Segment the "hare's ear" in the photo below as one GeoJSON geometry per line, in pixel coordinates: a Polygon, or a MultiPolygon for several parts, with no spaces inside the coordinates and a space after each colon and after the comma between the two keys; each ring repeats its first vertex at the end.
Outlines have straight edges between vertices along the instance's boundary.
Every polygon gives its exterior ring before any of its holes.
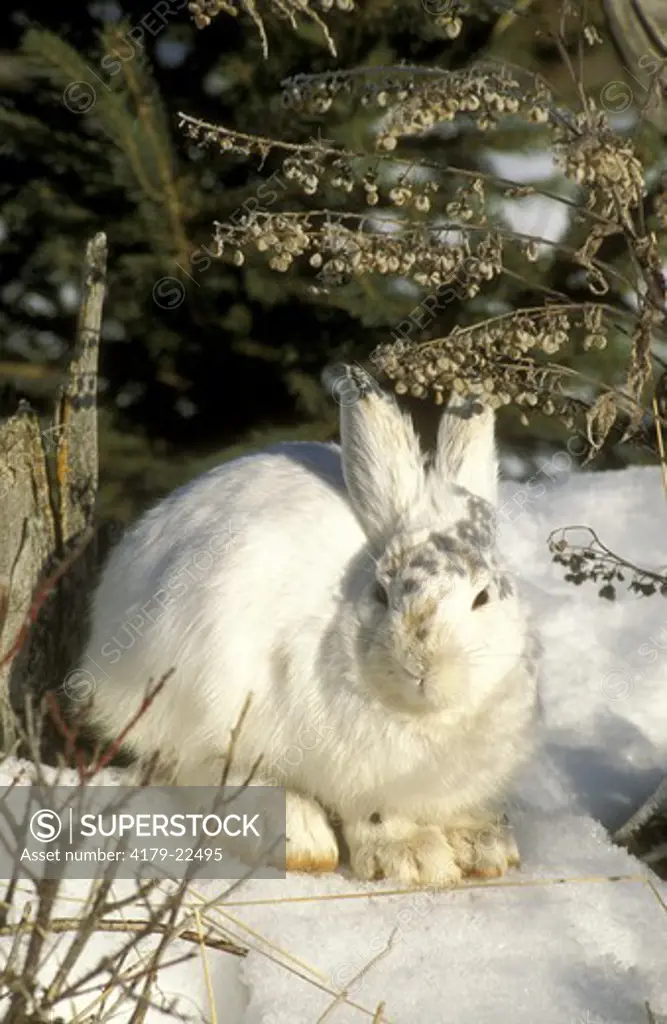
{"type": "Polygon", "coordinates": [[[495,418],[493,410],[472,396],[464,399],[455,394],[451,399],[442,416],[438,430],[435,459],[432,471],[436,488],[438,482],[453,482],[467,489],[471,492],[495,504],[497,497],[497,485],[498,463],[494,434],[495,418]]]}
{"type": "Polygon", "coordinates": [[[421,448],[410,417],[401,412],[394,397],[382,391],[372,377],[358,366],[338,366],[338,376],[331,390],[340,404],[340,426],[343,472],[351,502],[372,546],[381,546],[405,513],[418,502],[424,491],[425,481],[421,448]]]}

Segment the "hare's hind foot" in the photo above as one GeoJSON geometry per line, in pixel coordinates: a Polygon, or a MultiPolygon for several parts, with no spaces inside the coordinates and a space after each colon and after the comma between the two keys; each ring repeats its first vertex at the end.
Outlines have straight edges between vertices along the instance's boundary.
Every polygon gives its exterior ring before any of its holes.
{"type": "Polygon", "coordinates": [[[288,789],[286,796],[286,867],[287,871],[315,873],[333,872],[338,865],[339,854],[337,840],[323,808],[314,800],[288,789]]]}

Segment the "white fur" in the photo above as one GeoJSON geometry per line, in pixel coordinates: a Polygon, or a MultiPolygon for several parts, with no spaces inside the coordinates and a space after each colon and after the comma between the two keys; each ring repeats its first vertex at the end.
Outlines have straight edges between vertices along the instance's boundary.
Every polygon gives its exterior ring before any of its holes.
{"type": "Polygon", "coordinates": [[[447,408],[448,415],[442,417],[438,431],[434,472],[436,479],[444,482],[454,479],[459,485],[484,498],[495,505],[497,500],[497,464],[493,426],[494,420],[493,410],[489,407],[483,407],[475,413],[478,403],[474,400],[465,400],[458,397],[451,398],[447,408]],[[477,416],[477,420],[471,422],[468,417],[477,416]]]}
{"type": "MultiPolygon", "coordinates": [[[[495,493],[496,464],[492,412],[466,420],[444,414],[434,471],[427,475],[412,426],[389,397],[371,391],[341,411],[342,463],[338,446],[298,442],[219,466],[174,492],[130,529],[109,559],[94,599],[92,633],[81,667],[95,678],[90,720],[107,736],[117,736],[138,709],[148,685],[175,670],[131,731],[128,745],[146,762],[156,753],[177,783],[212,784],[220,778],[232,731],[250,693],[251,703],[233,751],[235,779],[262,759],[254,780],[285,786],[288,792],[288,862],[292,867],[333,868],[338,844],[321,808],[340,818],[354,871],[363,877],[385,874],[406,882],[451,883],[481,857],[470,853],[470,836],[487,834],[509,779],[531,749],[535,682],[521,659],[526,636],[525,616],[513,596],[471,612],[471,603],[486,580],[432,572],[416,594],[401,597],[403,559],[419,549],[431,531],[444,531],[466,515],[466,497],[452,482],[488,498],[495,493]],[[394,577],[386,576],[391,608],[382,608],[373,597],[373,580],[394,567],[394,577]]],[[[515,855],[504,839],[489,861],[503,870],[515,855]]]]}

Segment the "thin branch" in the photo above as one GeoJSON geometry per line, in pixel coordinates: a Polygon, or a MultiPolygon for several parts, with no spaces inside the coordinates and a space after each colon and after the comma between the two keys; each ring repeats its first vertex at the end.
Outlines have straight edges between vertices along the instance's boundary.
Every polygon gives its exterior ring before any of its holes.
{"type": "Polygon", "coordinates": [[[27,613],[24,621],[14,641],[7,652],[0,659],[0,669],[4,668],[15,656],[23,646],[29,632],[46,600],[54,590],[55,586],[86,548],[93,536],[93,530],[90,528],[85,531],[83,536],[70,553],[42,583],[27,613]]]}
{"type": "MultiPolygon", "coordinates": [[[[403,158],[392,154],[374,152],[370,153],[360,153],[340,147],[334,148],[321,141],[310,143],[294,143],[247,133],[208,122],[179,111],[179,127],[188,126],[213,135],[239,139],[263,153],[275,149],[293,153],[303,153],[362,161],[372,160],[393,165],[414,165],[414,157],[403,158]]],[[[491,184],[513,189],[521,187],[530,191],[526,193],[542,196],[571,207],[581,217],[591,219],[602,225],[620,230],[622,226],[617,222],[583,206],[578,201],[535,184],[522,185],[515,180],[502,177],[493,173],[447,165],[419,158],[419,166],[436,171],[442,174],[482,180],[491,184]]],[[[206,142],[213,141],[207,137],[206,142]]]]}

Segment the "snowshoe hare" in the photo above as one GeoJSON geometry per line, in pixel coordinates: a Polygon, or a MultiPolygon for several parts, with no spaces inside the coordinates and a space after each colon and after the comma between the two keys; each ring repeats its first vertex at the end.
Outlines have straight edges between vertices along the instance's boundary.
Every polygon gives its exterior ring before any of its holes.
{"type": "Polygon", "coordinates": [[[519,860],[502,808],[506,785],[533,748],[536,696],[534,644],[512,580],[497,564],[495,549],[496,459],[493,410],[455,397],[442,414],[435,453],[428,464],[411,421],[362,369],[348,365],[343,371],[355,399],[340,406],[341,445],[292,442],[218,466],[168,496],[131,528],[111,555],[94,598],[92,633],[81,668],[95,678],[89,721],[106,737],[118,736],[140,707],[148,682],[175,671],[128,734],[127,744],[142,764],[157,756],[168,781],[185,785],[214,785],[220,780],[232,730],[251,692],[252,700],[234,745],[231,783],[246,779],[260,758],[253,782],[284,786],[287,793],[287,865],[289,870],[330,871],[338,865],[341,833],[354,875],[364,879],[388,877],[404,884],[453,885],[465,875],[496,876],[519,860]]]}

